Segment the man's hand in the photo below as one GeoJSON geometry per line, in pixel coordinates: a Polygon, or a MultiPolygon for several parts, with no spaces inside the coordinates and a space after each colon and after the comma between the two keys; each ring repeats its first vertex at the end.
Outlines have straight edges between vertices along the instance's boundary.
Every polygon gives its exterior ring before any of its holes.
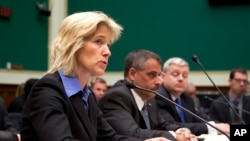
{"type": "Polygon", "coordinates": [[[176,133],[176,140],[179,141],[198,141],[197,137],[193,134],[190,133],[190,131],[184,130],[177,130],[176,133]]]}
{"type": "Polygon", "coordinates": [[[163,137],[156,137],[154,138],[143,140],[146,141],[172,141],[163,137]]]}
{"type": "MultiPolygon", "coordinates": [[[[215,126],[219,129],[226,133],[228,135],[230,135],[230,125],[227,123],[216,123],[215,126]]],[[[218,134],[223,134],[219,132],[218,132],[218,134]]]]}

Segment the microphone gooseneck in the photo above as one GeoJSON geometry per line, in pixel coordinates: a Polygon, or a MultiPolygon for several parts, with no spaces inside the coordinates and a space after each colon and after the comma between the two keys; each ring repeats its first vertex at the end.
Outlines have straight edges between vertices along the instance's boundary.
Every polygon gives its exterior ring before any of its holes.
{"type": "Polygon", "coordinates": [[[242,124],[246,124],[244,121],[239,115],[230,103],[225,96],[217,86],[207,73],[205,69],[201,63],[200,62],[197,56],[195,55],[193,55],[192,58],[192,60],[200,66],[202,70],[206,75],[210,81],[217,90],[227,104],[234,113],[240,120],[242,123],[242,124]]]}
{"type": "Polygon", "coordinates": [[[132,89],[133,89],[137,87],[135,83],[131,82],[126,82],[126,86],[132,89]]]}
{"type": "Polygon", "coordinates": [[[165,100],[166,100],[171,103],[187,112],[201,121],[207,124],[213,128],[220,132],[230,139],[230,137],[223,131],[219,129],[205,120],[199,116],[195,114],[187,109],[177,104],[171,100],[165,97],[159,93],[155,91],[149,89],[143,88],[139,86],[132,82],[128,82],[127,81],[126,86],[132,89],[136,89],[134,88],[138,89],[153,93],[157,95],[158,96],[159,96],[165,100]]]}

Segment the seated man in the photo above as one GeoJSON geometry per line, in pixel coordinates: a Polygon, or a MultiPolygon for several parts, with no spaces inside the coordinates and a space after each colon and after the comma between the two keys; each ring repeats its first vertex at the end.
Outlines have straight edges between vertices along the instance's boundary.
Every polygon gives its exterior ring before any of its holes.
{"type": "Polygon", "coordinates": [[[4,101],[2,97],[0,95],[0,130],[3,131],[8,131],[12,132],[17,133],[16,129],[13,127],[13,124],[11,120],[9,119],[7,109],[4,101]]]}
{"type": "Polygon", "coordinates": [[[107,90],[108,88],[106,81],[102,78],[100,77],[96,77],[94,81],[91,81],[90,86],[91,89],[94,93],[97,100],[98,101],[100,100],[107,90]]]}
{"type": "Polygon", "coordinates": [[[187,88],[186,88],[184,93],[188,94],[193,100],[195,105],[195,110],[199,112],[201,112],[201,107],[199,98],[196,96],[196,87],[193,83],[189,83],[187,86],[187,88]]]}
{"type": "Polygon", "coordinates": [[[153,90],[156,90],[161,83],[161,65],[162,63],[160,57],[156,54],[152,52],[145,50],[140,50],[129,53],[125,60],[125,67],[124,74],[125,80],[121,80],[116,83],[113,87],[111,87],[99,102],[99,106],[103,112],[103,116],[110,124],[114,128],[118,134],[126,135],[144,139],[161,136],[169,139],[178,141],[183,140],[198,140],[194,135],[187,132],[183,132],[179,130],[180,126],[173,124],[169,124],[162,118],[157,109],[157,106],[154,99],[155,94],[153,93],[140,90],[136,89],[132,89],[126,85],[127,81],[133,82],[139,86],[153,90]]]}
{"type": "MultiPolygon", "coordinates": [[[[162,84],[157,91],[163,96],[173,101],[174,103],[177,99],[178,101],[181,106],[185,108],[206,120],[209,120],[208,117],[202,115],[198,113],[195,109],[195,107],[194,102],[190,96],[184,93],[188,83],[189,66],[187,62],[183,59],[178,57],[174,57],[169,59],[164,63],[163,68],[163,79],[162,84]]],[[[173,122],[180,125],[184,127],[190,128],[191,132],[195,134],[195,135],[206,134],[210,134],[217,133],[217,130],[207,124],[206,124],[194,116],[187,112],[182,110],[183,109],[178,109],[178,107],[162,98],[160,96],[156,96],[155,98],[157,102],[159,109],[160,112],[164,119],[172,123],[173,122]]],[[[226,133],[228,136],[229,134],[229,124],[222,123],[218,123],[211,122],[209,123],[213,125],[211,126],[215,126],[226,133]]]]}
{"type": "Polygon", "coordinates": [[[248,74],[246,69],[242,68],[238,67],[240,68],[236,68],[232,69],[230,73],[228,83],[229,81],[229,91],[226,97],[230,103],[237,113],[239,115],[237,115],[233,112],[225,101],[222,97],[220,97],[212,102],[210,106],[210,114],[211,118],[217,121],[222,122],[227,122],[233,124],[244,124],[242,123],[250,124],[250,115],[248,111],[250,111],[250,98],[246,93],[247,86],[249,82],[248,81],[248,74]]]}

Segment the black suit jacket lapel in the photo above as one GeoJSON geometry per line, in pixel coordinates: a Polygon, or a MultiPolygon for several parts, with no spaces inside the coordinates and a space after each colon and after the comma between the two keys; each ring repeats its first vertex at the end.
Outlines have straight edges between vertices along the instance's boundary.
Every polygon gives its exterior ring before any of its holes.
{"type": "MultiPolygon", "coordinates": [[[[249,100],[250,100],[249,98],[248,100],[249,97],[248,96],[244,96],[243,98],[242,109],[248,111],[250,110],[248,110],[250,106],[249,100]]],[[[242,119],[248,124],[250,123],[248,121],[250,120],[249,117],[250,117],[249,114],[246,113],[242,111],[242,119]]]]}
{"type": "Polygon", "coordinates": [[[89,115],[88,114],[89,118],[90,122],[91,120],[92,125],[96,125],[93,127],[96,127],[97,122],[96,118],[97,120],[97,107],[98,109],[96,99],[95,100],[94,96],[92,92],[89,96],[88,100],[88,104],[92,106],[89,106],[89,113],[88,111],[89,115]]]}
{"type": "MultiPolygon", "coordinates": [[[[220,118],[221,119],[225,121],[226,122],[230,123],[231,121],[231,109],[224,99],[221,97],[219,99],[215,99],[218,100],[216,103],[219,108],[218,109],[220,110],[218,110],[220,118]]],[[[226,97],[229,102],[229,99],[228,94],[226,97]]]]}
{"type": "MultiPolygon", "coordinates": [[[[171,109],[169,109],[169,111],[176,121],[177,120],[179,122],[181,122],[179,115],[179,114],[175,105],[169,102],[168,103],[169,107],[171,107],[171,109]]],[[[166,97],[167,98],[172,101],[174,102],[176,102],[172,100],[174,99],[172,99],[169,92],[165,89],[164,94],[166,97]]]]}
{"type": "Polygon", "coordinates": [[[158,114],[158,110],[157,107],[158,109],[156,102],[154,98],[153,98],[149,100],[148,99],[148,103],[147,105],[148,109],[148,113],[151,127],[151,129],[155,129],[159,128],[159,125],[161,121],[159,121],[159,115],[161,114],[158,114]]]}
{"type": "MultiPolygon", "coordinates": [[[[134,115],[133,117],[135,117],[135,122],[136,120],[137,124],[139,124],[141,128],[146,129],[147,129],[147,127],[142,114],[140,110],[138,108],[134,97],[130,89],[131,88],[126,87],[128,86],[123,86],[122,88],[121,86],[121,91],[125,91],[125,94],[129,96],[133,104],[132,105],[134,106],[133,109],[137,109],[135,113],[132,112],[133,116],[134,115]]],[[[150,120],[150,117],[149,118],[150,120]]]]}
{"type": "Polygon", "coordinates": [[[84,107],[84,104],[81,96],[81,92],[78,92],[78,93],[70,97],[71,102],[76,112],[76,113],[79,117],[79,118],[87,132],[88,132],[88,134],[93,141],[94,139],[92,134],[93,126],[91,124],[91,122],[90,122],[88,114],[84,107]]]}

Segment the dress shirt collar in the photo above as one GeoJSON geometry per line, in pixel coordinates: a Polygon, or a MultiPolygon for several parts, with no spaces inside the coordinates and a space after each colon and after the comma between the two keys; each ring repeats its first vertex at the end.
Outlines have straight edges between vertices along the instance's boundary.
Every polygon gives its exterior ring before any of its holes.
{"type": "MultiPolygon", "coordinates": [[[[176,97],[176,96],[170,93],[171,99],[172,97],[173,102],[176,102],[176,98],[177,100],[179,98],[180,100],[180,97],[176,97]]],[[[178,110],[178,106],[175,106],[177,110],[178,110]]]]}
{"type": "Polygon", "coordinates": [[[243,96],[242,94],[238,99],[234,99],[229,93],[229,100],[232,104],[234,100],[235,101],[236,101],[240,104],[242,102],[243,96]]]}
{"type": "Polygon", "coordinates": [[[139,110],[140,111],[141,111],[143,107],[145,102],[144,102],[140,96],[132,89],[130,89],[134,98],[136,103],[139,110]]]}
{"type": "Polygon", "coordinates": [[[234,99],[229,93],[229,100],[230,104],[234,106],[234,101],[237,101],[238,103],[238,105],[237,106],[240,117],[242,117],[242,110],[241,110],[243,106],[243,95],[241,95],[238,99],[234,99]]]}
{"type": "Polygon", "coordinates": [[[170,94],[171,97],[174,102],[177,98],[180,98],[175,96],[176,95],[170,94]]]}
{"type": "Polygon", "coordinates": [[[83,95],[87,96],[88,98],[88,96],[90,92],[90,91],[86,85],[84,89],[83,90],[77,78],[75,77],[68,76],[64,75],[61,71],[58,71],[63,83],[64,88],[68,97],[70,97],[75,94],[79,92],[80,91],[84,92],[83,93],[83,95]]]}

